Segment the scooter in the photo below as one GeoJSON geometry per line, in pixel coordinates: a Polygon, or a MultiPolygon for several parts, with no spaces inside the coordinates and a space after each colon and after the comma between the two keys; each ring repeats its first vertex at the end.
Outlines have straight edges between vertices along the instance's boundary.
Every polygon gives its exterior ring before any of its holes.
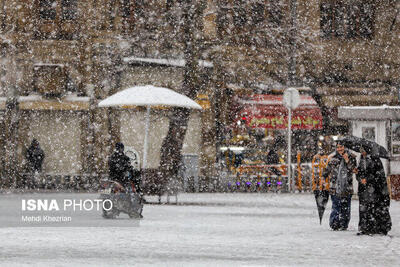
{"type": "Polygon", "coordinates": [[[133,183],[132,183],[126,188],[119,183],[115,181],[110,180],[106,180],[101,182],[100,199],[104,200],[103,201],[103,207],[102,216],[107,219],[114,219],[119,216],[120,212],[125,213],[131,218],[134,218],[138,219],[143,218],[142,214],[143,208],[143,200],[141,196],[137,191],[133,183]]]}

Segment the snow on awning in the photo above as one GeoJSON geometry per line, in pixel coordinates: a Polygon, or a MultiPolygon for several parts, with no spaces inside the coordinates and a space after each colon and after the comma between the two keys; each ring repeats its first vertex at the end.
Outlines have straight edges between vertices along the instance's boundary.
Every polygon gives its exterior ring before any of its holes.
{"type": "Polygon", "coordinates": [[[0,97],[0,110],[4,110],[6,106],[6,99],[8,98],[4,97],[0,97]]]}
{"type": "Polygon", "coordinates": [[[49,99],[43,98],[39,95],[31,95],[27,96],[20,96],[18,102],[19,100],[19,108],[25,110],[89,110],[89,97],[79,97],[75,95],[68,95],[60,99],[49,99]]]}
{"type": "MultiPolygon", "coordinates": [[[[80,97],[74,94],[71,95],[68,95],[60,99],[46,99],[39,95],[35,95],[23,96],[18,97],[19,107],[22,110],[89,110],[89,97],[80,97]]],[[[3,110],[6,108],[6,104],[7,98],[5,97],[0,97],[0,109],[3,110]]]]}
{"type": "MultiPolygon", "coordinates": [[[[187,62],[183,59],[161,59],[151,58],[131,57],[125,57],[124,59],[123,57],[123,62],[128,63],[147,63],[152,64],[169,66],[180,67],[184,67],[186,63],[187,62]]],[[[213,63],[208,61],[203,60],[199,60],[199,66],[207,68],[211,68],[213,67],[213,63]]]]}
{"type": "Polygon", "coordinates": [[[323,105],[329,108],[337,108],[341,106],[377,106],[385,104],[388,105],[396,105],[398,102],[398,95],[396,87],[320,87],[316,89],[321,98],[323,105]]]}
{"type": "Polygon", "coordinates": [[[38,62],[40,63],[36,63],[33,65],[35,69],[35,67],[57,67],[64,68],[65,66],[64,64],[50,63],[38,62]]]}
{"type": "MultiPolygon", "coordinates": [[[[285,129],[287,129],[288,119],[288,111],[283,102],[283,95],[255,95],[247,99],[239,99],[238,102],[240,107],[240,111],[236,119],[235,123],[244,122],[248,127],[253,128],[285,129]]],[[[322,129],[322,115],[319,107],[313,98],[307,95],[300,95],[300,106],[292,111],[292,129],[313,130],[317,130],[322,129]]]]}
{"type": "Polygon", "coordinates": [[[342,119],[353,120],[384,120],[388,119],[395,120],[400,120],[400,106],[391,106],[384,105],[380,106],[344,106],[338,108],[338,117],[342,119]]]}

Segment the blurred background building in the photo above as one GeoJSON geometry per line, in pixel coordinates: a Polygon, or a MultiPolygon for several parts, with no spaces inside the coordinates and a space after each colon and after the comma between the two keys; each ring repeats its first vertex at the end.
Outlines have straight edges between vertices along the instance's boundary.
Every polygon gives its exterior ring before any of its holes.
{"type": "MultiPolygon", "coordinates": [[[[282,106],[279,97],[287,87],[297,87],[314,110],[319,110],[322,121],[309,128],[305,127],[294,132],[297,150],[306,151],[305,160],[310,159],[317,149],[320,136],[343,134],[348,131],[348,123],[336,117],[338,106],[361,105],[398,105],[400,73],[400,32],[399,1],[391,0],[378,1],[322,0],[256,0],[252,1],[214,0],[185,1],[171,0],[156,1],[130,0],[0,0],[0,49],[1,53],[0,106],[0,152],[3,183],[12,185],[25,171],[25,151],[33,138],[37,138],[46,154],[43,171],[47,179],[62,180],[66,177],[97,179],[107,173],[107,158],[115,141],[120,141],[142,153],[142,143],[144,110],[98,109],[97,102],[122,89],[136,85],[150,84],[166,87],[190,95],[204,107],[203,111],[191,113],[182,153],[186,159],[196,158],[197,182],[207,188],[216,184],[216,167],[221,147],[236,145],[251,146],[267,151],[276,136],[285,136],[285,130],[275,125],[249,127],[242,112],[248,102],[263,99],[278,99],[273,105],[282,106]],[[194,93],[187,92],[187,80],[194,93]]],[[[172,110],[160,109],[152,113],[153,132],[150,140],[149,167],[156,170],[159,166],[162,142],[167,133],[172,110]]],[[[278,107],[275,114],[271,108],[267,116],[286,117],[278,107]]],[[[308,123],[307,110],[300,123],[308,123]]]]}

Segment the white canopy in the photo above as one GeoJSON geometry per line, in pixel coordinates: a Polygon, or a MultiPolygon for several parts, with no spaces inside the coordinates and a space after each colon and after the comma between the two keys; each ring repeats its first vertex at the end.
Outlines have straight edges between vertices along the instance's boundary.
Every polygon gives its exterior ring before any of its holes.
{"type": "Polygon", "coordinates": [[[149,85],[137,86],[126,89],[116,93],[99,102],[98,107],[120,107],[141,106],[145,106],[147,107],[143,154],[143,162],[142,167],[146,168],[147,152],[148,140],[150,109],[151,106],[169,106],[189,108],[198,109],[202,109],[202,107],[194,101],[188,97],[166,88],[149,85]]]}
{"type": "Polygon", "coordinates": [[[197,109],[202,109],[201,106],[187,96],[180,94],[170,89],[165,88],[161,87],[157,87],[150,85],[146,85],[144,86],[138,86],[129,88],[121,91],[103,100],[99,103],[99,107],[126,106],[161,106],[170,106],[190,108],[197,109]]]}

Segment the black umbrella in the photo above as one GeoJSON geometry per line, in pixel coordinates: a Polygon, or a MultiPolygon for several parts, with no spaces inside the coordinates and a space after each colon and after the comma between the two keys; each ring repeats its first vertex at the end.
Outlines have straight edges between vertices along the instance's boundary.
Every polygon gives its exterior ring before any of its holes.
{"type": "Polygon", "coordinates": [[[320,225],[322,223],[322,219],[327,203],[329,199],[329,191],[325,190],[314,190],[314,193],[316,201],[318,212],[320,221],[320,225]]]}
{"type": "Polygon", "coordinates": [[[345,136],[347,137],[340,138],[337,142],[348,148],[357,152],[360,152],[361,148],[365,148],[364,149],[367,153],[377,157],[388,159],[389,159],[389,154],[387,150],[382,146],[378,144],[375,142],[362,138],[354,136],[345,136]]]}

